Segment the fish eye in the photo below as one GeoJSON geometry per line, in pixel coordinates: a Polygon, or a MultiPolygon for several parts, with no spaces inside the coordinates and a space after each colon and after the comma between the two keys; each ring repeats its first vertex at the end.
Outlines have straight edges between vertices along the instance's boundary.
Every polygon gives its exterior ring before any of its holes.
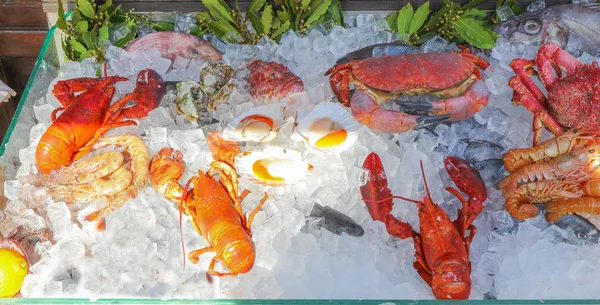
{"type": "Polygon", "coordinates": [[[193,57],[197,57],[199,54],[200,53],[196,50],[192,50],[192,53],[193,57]]]}
{"type": "Polygon", "coordinates": [[[579,239],[587,239],[588,237],[588,235],[586,233],[582,232],[577,232],[576,237],[579,239]]]}
{"type": "Polygon", "coordinates": [[[537,21],[531,20],[527,20],[529,21],[526,21],[523,27],[526,33],[527,32],[529,34],[536,34],[539,30],[539,24],[537,21]]]}

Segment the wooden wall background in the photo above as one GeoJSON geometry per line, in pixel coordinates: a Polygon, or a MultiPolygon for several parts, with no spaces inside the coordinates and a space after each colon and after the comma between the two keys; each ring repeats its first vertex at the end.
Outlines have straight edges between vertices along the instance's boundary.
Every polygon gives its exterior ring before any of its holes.
{"type": "Polygon", "coordinates": [[[45,14],[40,0],[0,0],[0,77],[4,81],[17,92],[17,96],[13,98],[8,104],[0,105],[0,142],[1,142],[12,117],[12,112],[16,107],[27,82],[30,74],[47,33],[48,27],[45,14]]]}

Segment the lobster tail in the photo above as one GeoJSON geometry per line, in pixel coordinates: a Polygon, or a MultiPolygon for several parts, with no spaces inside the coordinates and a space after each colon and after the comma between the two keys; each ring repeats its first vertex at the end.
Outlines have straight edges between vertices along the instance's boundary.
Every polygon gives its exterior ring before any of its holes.
{"type": "Polygon", "coordinates": [[[71,164],[73,153],[78,149],[74,144],[74,136],[69,129],[64,127],[60,124],[54,123],[48,129],[41,138],[36,150],[36,161],[39,171],[44,174],[48,174],[58,168],[71,164]]]}

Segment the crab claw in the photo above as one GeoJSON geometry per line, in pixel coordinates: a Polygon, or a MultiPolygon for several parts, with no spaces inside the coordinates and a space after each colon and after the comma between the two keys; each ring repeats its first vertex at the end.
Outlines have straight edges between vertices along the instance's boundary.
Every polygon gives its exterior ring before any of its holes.
{"type": "Polygon", "coordinates": [[[386,133],[401,133],[415,128],[420,126],[443,122],[451,118],[451,115],[447,114],[438,116],[421,115],[410,115],[405,113],[384,109],[371,98],[368,94],[361,90],[357,90],[352,97],[351,106],[352,115],[361,123],[367,125],[371,130],[386,133]]]}
{"type": "Polygon", "coordinates": [[[426,111],[439,116],[448,115],[448,121],[455,121],[467,119],[471,117],[476,113],[482,110],[488,103],[488,89],[484,82],[480,80],[476,80],[466,89],[462,95],[446,99],[431,102],[411,101],[395,100],[394,103],[411,110],[426,111]]]}
{"type": "Polygon", "coordinates": [[[445,188],[453,194],[462,202],[463,206],[456,221],[460,229],[458,230],[463,234],[483,209],[483,203],[487,197],[487,191],[484,183],[478,170],[465,160],[456,157],[448,156],[444,159],[444,166],[447,172],[460,191],[464,193],[468,196],[468,200],[463,197],[458,191],[451,187],[445,188]]]}
{"type": "Polygon", "coordinates": [[[136,81],[136,87],[132,93],[122,99],[134,100],[137,105],[123,109],[122,115],[127,118],[142,118],[147,116],[150,111],[158,107],[163,97],[166,93],[166,86],[162,78],[158,73],[151,69],[146,69],[139,72],[136,81]]]}
{"type": "Polygon", "coordinates": [[[180,200],[184,192],[183,187],[178,182],[182,175],[185,169],[183,158],[183,154],[179,151],[172,148],[163,148],[152,158],[149,171],[150,173],[150,179],[152,186],[169,200],[177,202],[180,200]]]}

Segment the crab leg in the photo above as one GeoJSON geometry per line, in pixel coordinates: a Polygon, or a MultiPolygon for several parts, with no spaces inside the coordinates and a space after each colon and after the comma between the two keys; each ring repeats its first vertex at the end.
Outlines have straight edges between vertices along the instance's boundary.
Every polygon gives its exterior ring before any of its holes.
{"type": "Polygon", "coordinates": [[[509,80],[509,86],[514,89],[513,99],[513,103],[520,104],[533,113],[534,117],[533,126],[534,137],[533,142],[533,146],[537,146],[541,141],[542,131],[543,125],[547,126],[552,133],[556,135],[562,134],[564,131],[558,122],[549,114],[544,105],[545,103],[545,98],[539,89],[533,83],[533,92],[526,83],[533,82],[530,77],[526,74],[524,78],[522,76],[519,72],[521,70],[513,68],[518,73],[509,80]],[[541,101],[535,96],[538,92],[542,97],[541,101]]]}
{"type": "Polygon", "coordinates": [[[467,119],[471,117],[488,105],[488,91],[487,87],[483,81],[478,80],[465,91],[463,95],[437,101],[433,102],[421,102],[403,101],[397,100],[393,102],[399,105],[410,109],[419,110],[425,110],[439,116],[450,114],[449,121],[455,121],[467,119]]]}
{"type": "Polygon", "coordinates": [[[431,116],[425,115],[418,116],[416,115],[409,115],[404,113],[391,110],[386,110],[382,108],[365,92],[361,90],[357,90],[352,97],[351,106],[352,115],[361,123],[366,125],[373,131],[388,133],[401,133],[412,129],[418,126],[436,123],[448,120],[452,115],[431,116]]]}

